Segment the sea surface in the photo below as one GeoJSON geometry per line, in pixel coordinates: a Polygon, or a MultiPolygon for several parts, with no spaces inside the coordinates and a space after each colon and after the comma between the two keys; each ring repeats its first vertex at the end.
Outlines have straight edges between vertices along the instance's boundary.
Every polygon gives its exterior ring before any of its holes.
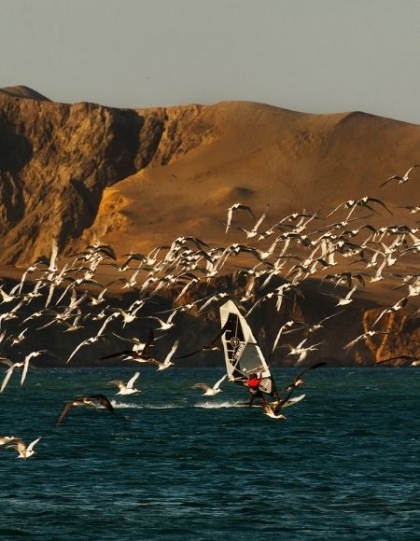
{"type": "MultiPolygon", "coordinates": [[[[1,488],[0,493],[0,539],[44,540],[235,540],[420,540],[420,368],[377,367],[348,369],[324,367],[305,374],[306,385],[298,390],[306,393],[305,399],[284,411],[288,420],[270,419],[257,407],[246,407],[247,390],[226,381],[222,385],[223,392],[213,397],[203,397],[201,389],[190,389],[195,382],[214,383],[223,375],[223,368],[176,368],[157,373],[154,367],[142,366],[136,384],[143,392],[132,396],[116,396],[117,387],[109,382],[115,379],[129,380],[138,366],[108,369],[58,369],[30,370],[22,388],[16,374],[0,397],[0,436],[17,435],[28,443],[41,436],[34,456],[27,460],[18,459],[16,451],[0,447],[1,488]],[[109,397],[115,406],[114,414],[105,409],[73,408],[60,426],[54,425],[67,400],[83,394],[100,392],[109,397]]],[[[275,370],[278,387],[287,384],[299,369],[275,370]]]]}

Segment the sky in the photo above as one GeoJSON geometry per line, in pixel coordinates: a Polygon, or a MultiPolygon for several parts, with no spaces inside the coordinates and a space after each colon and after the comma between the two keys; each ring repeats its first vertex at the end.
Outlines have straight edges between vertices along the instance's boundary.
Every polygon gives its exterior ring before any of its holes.
{"type": "Polygon", "coordinates": [[[322,114],[359,111],[420,124],[420,30],[420,0],[0,0],[0,88],[24,84],[56,102],[73,103],[85,101],[118,108],[134,108],[165,107],[195,103],[210,104],[230,100],[253,101],[302,112],[322,114]]]}

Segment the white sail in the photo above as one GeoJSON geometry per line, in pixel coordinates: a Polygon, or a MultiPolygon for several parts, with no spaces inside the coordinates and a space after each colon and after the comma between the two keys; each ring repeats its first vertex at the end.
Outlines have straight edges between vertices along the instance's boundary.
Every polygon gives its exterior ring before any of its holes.
{"type": "Polygon", "coordinates": [[[246,320],[233,301],[229,300],[220,307],[221,328],[223,332],[221,337],[225,358],[227,374],[230,381],[244,381],[250,374],[255,373],[259,374],[262,379],[259,387],[262,392],[274,396],[277,394],[274,381],[269,367],[259,346],[246,320]]]}

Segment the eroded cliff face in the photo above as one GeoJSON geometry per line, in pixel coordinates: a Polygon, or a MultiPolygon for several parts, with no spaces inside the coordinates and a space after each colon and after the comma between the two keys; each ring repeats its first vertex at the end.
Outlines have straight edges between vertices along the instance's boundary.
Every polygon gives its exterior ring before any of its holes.
{"type": "Polygon", "coordinates": [[[82,234],[95,220],[104,189],[144,168],[150,163],[165,164],[178,155],[189,151],[202,141],[206,127],[201,127],[184,141],[179,134],[200,114],[201,106],[139,111],[108,108],[88,103],[66,104],[16,97],[0,91],[0,232],[2,239],[1,263],[11,264],[28,263],[49,252],[52,237],[57,237],[61,249],[69,251],[77,245],[82,234]]]}

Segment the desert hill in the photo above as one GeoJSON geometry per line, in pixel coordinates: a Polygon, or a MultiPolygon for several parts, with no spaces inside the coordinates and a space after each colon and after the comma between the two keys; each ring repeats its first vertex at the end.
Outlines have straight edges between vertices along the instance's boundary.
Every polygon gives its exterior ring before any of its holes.
{"type": "Polygon", "coordinates": [[[89,103],[63,104],[40,100],[12,95],[10,88],[7,93],[0,93],[0,176],[0,229],[4,245],[0,258],[2,264],[27,264],[49,250],[52,235],[59,239],[60,249],[69,251],[82,242],[116,242],[122,251],[142,251],[172,240],[173,236],[191,234],[215,243],[225,243],[226,209],[237,201],[250,206],[260,214],[268,203],[272,222],[293,211],[327,212],[343,201],[367,195],[380,198],[388,206],[397,206],[415,202],[417,195],[416,179],[402,186],[390,185],[380,189],[379,184],[394,173],[401,174],[417,161],[420,144],[420,126],[360,113],[325,115],[305,114],[256,103],[226,102],[208,106],[195,105],[154,109],[120,110],[89,103]]]}
{"type": "MultiPolygon", "coordinates": [[[[249,244],[261,251],[267,250],[277,234],[294,233],[298,218],[285,218],[295,212],[313,217],[305,230],[305,242],[297,235],[287,252],[287,266],[276,274],[276,280],[293,280],[305,289],[306,308],[301,307],[301,296],[292,300],[287,313],[281,315],[283,323],[292,313],[298,319],[311,312],[312,319],[331,310],[332,295],[348,292],[344,282],[319,294],[320,284],[329,286],[330,274],[349,271],[365,274],[365,286],[358,289],[358,300],[348,310],[353,326],[338,319],[331,336],[342,335],[340,347],[357,332],[366,331],[383,308],[391,305],[404,295],[403,275],[419,270],[416,244],[418,191],[420,168],[411,170],[409,182],[381,184],[394,174],[402,175],[420,160],[420,126],[358,112],[319,115],[297,112],[252,102],[234,102],[149,109],[117,109],[91,103],[59,104],[26,87],[9,87],[0,92],[0,228],[3,249],[0,254],[3,276],[19,276],[30,263],[50,257],[52,238],[57,239],[61,261],[89,245],[106,244],[113,247],[121,263],[129,253],[146,254],[160,245],[167,251],[177,237],[193,236],[206,243],[207,248],[222,251],[239,244],[249,244]],[[398,237],[404,257],[375,280],[378,264],[366,272],[367,250],[347,248],[353,236],[349,229],[367,225],[363,238],[354,232],[354,244],[360,247],[377,230],[369,250],[370,261],[376,251],[391,250],[390,245],[398,237]],[[236,212],[227,228],[227,209],[238,202],[252,210],[256,218],[267,209],[259,234],[284,221],[264,238],[246,236],[254,222],[246,212],[236,212]],[[323,260],[313,272],[307,259],[313,248],[311,238],[339,255],[329,268],[323,260]],[[330,230],[345,240],[320,242],[323,234],[330,230]],[[348,200],[359,201],[366,197],[367,204],[351,208],[344,205],[348,200]],[[389,226],[407,227],[411,234],[391,231],[389,226]]],[[[229,288],[240,297],[250,288],[244,274],[258,283],[258,270],[275,268],[274,255],[267,260],[241,249],[239,256],[227,256],[216,288],[229,288]],[[242,278],[232,282],[228,274],[242,278]]],[[[395,316],[394,327],[399,329],[399,343],[384,337],[378,349],[371,340],[370,351],[374,358],[399,351],[418,353],[409,343],[418,330],[413,318],[405,334],[404,321],[395,316]]],[[[271,323],[260,332],[273,339],[279,327],[279,315],[264,303],[251,314],[257,325],[263,317],[271,323]]],[[[167,265],[161,277],[168,285],[160,292],[167,291],[176,266],[167,265]]],[[[337,344],[325,341],[323,356],[337,357],[337,344]]],[[[115,274],[115,264],[102,271],[111,279],[115,274]]],[[[418,310],[414,294],[409,303],[412,313],[418,310]]],[[[391,323],[384,316],[380,323],[389,331],[391,323]]],[[[194,324],[188,322],[183,333],[191,333],[194,324]]],[[[183,300],[193,301],[192,288],[183,300]]],[[[215,313],[206,317],[214,327],[215,313]]],[[[251,297],[255,301],[263,290],[251,297]]],[[[289,246],[284,235],[280,241],[289,246]]]]}

